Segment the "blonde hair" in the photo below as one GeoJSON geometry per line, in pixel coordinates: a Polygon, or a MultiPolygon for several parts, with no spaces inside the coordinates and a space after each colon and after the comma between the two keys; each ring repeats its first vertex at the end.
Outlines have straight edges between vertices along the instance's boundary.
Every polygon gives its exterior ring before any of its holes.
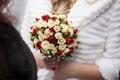
{"type": "Polygon", "coordinates": [[[73,4],[77,1],[75,0],[51,0],[52,4],[53,4],[53,8],[52,11],[58,13],[59,14],[63,14],[67,15],[72,7],[73,7],[73,4]]]}

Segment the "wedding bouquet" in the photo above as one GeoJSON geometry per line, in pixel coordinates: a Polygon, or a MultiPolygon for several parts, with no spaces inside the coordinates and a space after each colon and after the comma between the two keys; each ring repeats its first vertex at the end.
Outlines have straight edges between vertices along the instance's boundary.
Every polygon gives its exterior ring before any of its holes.
{"type": "Polygon", "coordinates": [[[78,36],[77,34],[78,30],[73,26],[72,22],[71,22],[67,20],[65,15],[62,15],[54,13],[48,13],[50,14],[46,14],[40,17],[41,18],[36,18],[35,22],[34,23],[31,28],[31,40],[33,44],[33,46],[36,50],[37,49],[41,51],[39,52],[45,56],[47,57],[45,58],[53,58],[58,60],[59,61],[66,59],[70,57],[71,57],[71,53],[73,53],[74,49],[77,48],[78,40],[77,42],[78,36]]]}

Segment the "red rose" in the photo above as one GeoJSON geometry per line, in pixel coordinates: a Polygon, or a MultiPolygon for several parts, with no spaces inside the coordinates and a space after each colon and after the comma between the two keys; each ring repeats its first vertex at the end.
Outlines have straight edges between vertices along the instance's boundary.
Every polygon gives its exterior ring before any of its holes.
{"type": "Polygon", "coordinates": [[[33,28],[33,32],[32,32],[34,35],[37,34],[38,30],[38,28],[33,28]]]}
{"type": "Polygon", "coordinates": [[[55,33],[55,31],[53,27],[52,27],[48,29],[50,30],[50,31],[54,33],[55,33]]]}
{"type": "Polygon", "coordinates": [[[66,38],[66,44],[69,45],[74,42],[73,38],[66,38]]]}
{"type": "Polygon", "coordinates": [[[48,22],[49,18],[49,16],[45,15],[41,17],[43,18],[42,19],[48,22]]]}
{"type": "Polygon", "coordinates": [[[73,53],[74,50],[72,46],[71,48],[68,49],[70,50],[69,53],[73,53]]]}
{"type": "Polygon", "coordinates": [[[43,42],[39,41],[36,43],[36,48],[41,49],[41,43],[43,42]]]}
{"type": "Polygon", "coordinates": [[[54,36],[50,36],[50,37],[45,40],[47,40],[52,43],[55,41],[55,37],[54,36]]]}
{"type": "Polygon", "coordinates": [[[54,22],[57,18],[56,17],[52,17],[52,19],[54,22]]]}
{"type": "Polygon", "coordinates": [[[57,56],[61,56],[62,55],[62,51],[60,50],[57,51],[57,56]]]}
{"type": "Polygon", "coordinates": [[[74,34],[75,34],[79,31],[76,29],[73,30],[74,34]]]}
{"type": "Polygon", "coordinates": [[[39,21],[39,18],[36,18],[36,21],[39,21]]]}

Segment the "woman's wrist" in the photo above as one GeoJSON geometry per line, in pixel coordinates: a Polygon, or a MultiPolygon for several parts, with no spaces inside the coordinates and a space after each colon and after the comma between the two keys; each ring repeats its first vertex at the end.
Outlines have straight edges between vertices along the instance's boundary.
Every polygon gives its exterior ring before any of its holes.
{"type": "Polygon", "coordinates": [[[76,78],[84,80],[103,80],[103,78],[100,74],[97,66],[92,64],[83,64],[75,62],[68,62],[68,63],[67,67],[68,65],[67,72],[67,78],[76,78]],[[92,71],[92,75],[91,73],[92,71]]]}
{"type": "MultiPolygon", "coordinates": [[[[65,65],[61,67],[63,67],[64,76],[66,76],[66,78],[71,78],[76,76],[75,65],[74,67],[75,63],[74,62],[66,61],[64,61],[59,64],[65,65]],[[65,66],[65,67],[64,68],[64,66],[65,66]]],[[[58,64],[58,66],[59,66],[59,65],[58,64]]]]}
{"type": "Polygon", "coordinates": [[[68,70],[67,74],[68,73],[67,77],[70,78],[76,77],[77,72],[75,64],[76,66],[76,63],[74,62],[69,62],[68,64],[68,68],[67,72],[68,70]]]}

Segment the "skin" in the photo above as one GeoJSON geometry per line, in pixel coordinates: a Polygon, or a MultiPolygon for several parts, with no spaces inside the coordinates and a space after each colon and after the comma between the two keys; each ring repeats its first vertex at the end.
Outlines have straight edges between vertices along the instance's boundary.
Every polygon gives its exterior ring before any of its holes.
{"type": "Polygon", "coordinates": [[[33,55],[34,57],[38,68],[41,68],[46,67],[46,66],[42,57],[40,54],[36,54],[34,53],[33,55]]]}
{"type": "Polygon", "coordinates": [[[58,62],[57,69],[55,71],[54,80],[66,80],[64,79],[73,77],[77,78],[81,80],[104,80],[101,75],[98,69],[98,66],[94,64],[82,64],[75,62],[63,61],[59,63],[58,62]]]}
{"type": "Polygon", "coordinates": [[[57,68],[55,72],[54,79],[55,80],[66,80],[64,79],[73,77],[77,78],[81,80],[104,80],[101,75],[98,69],[97,65],[92,64],[94,65],[88,64],[82,64],[75,62],[64,61],[59,63],[57,68]]]}
{"type": "Polygon", "coordinates": [[[55,66],[55,64],[56,66],[58,62],[56,60],[52,59],[48,59],[39,54],[34,53],[33,55],[34,57],[38,68],[44,68],[42,67],[50,69],[51,68],[55,66]]]}

